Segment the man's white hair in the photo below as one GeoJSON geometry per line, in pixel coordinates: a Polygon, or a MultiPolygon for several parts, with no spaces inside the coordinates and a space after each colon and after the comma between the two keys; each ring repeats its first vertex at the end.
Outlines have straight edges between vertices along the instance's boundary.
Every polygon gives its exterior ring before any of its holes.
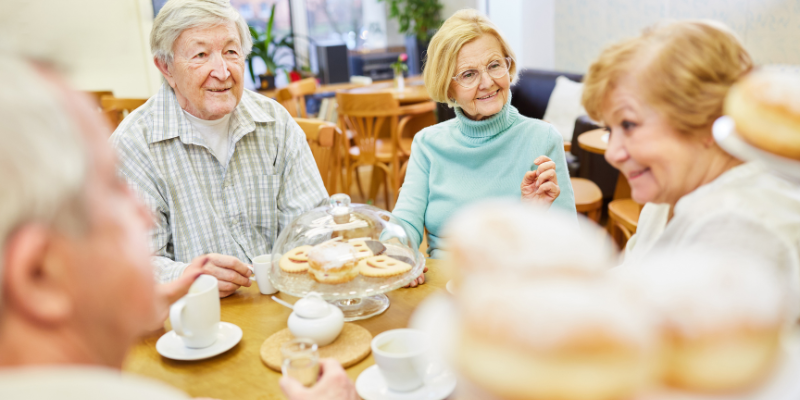
{"type": "Polygon", "coordinates": [[[174,56],[174,43],[183,31],[194,28],[212,27],[233,22],[239,32],[241,48],[243,52],[242,56],[246,57],[251,53],[253,41],[246,21],[231,5],[228,0],[169,0],[160,11],[154,22],[150,37],[150,45],[153,56],[164,63],[171,64],[174,56]]]}
{"type": "Polygon", "coordinates": [[[0,95],[0,181],[0,277],[0,288],[2,288],[3,266],[2,260],[9,238],[15,230],[26,224],[39,223],[67,232],[75,232],[86,221],[83,206],[84,187],[90,162],[86,147],[86,141],[75,120],[64,107],[63,98],[45,80],[32,63],[17,56],[0,45],[0,76],[11,77],[4,82],[0,95]]]}

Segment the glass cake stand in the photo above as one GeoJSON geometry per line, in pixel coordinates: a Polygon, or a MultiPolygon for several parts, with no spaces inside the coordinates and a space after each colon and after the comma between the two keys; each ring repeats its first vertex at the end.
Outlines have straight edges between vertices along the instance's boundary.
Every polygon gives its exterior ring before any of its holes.
{"type": "Polygon", "coordinates": [[[331,195],[330,205],[318,207],[299,216],[279,235],[273,248],[270,279],[275,288],[289,295],[302,297],[311,292],[318,292],[323,298],[341,309],[346,321],[365,319],[383,313],[390,305],[389,299],[384,293],[405,286],[422,273],[425,265],[425,258],[412,244],[404,227],[388,212],[369,205],[351,204],[349,196],[342,194],[331,195]],[[360,274],[349,282],[334,284],[317,282],[308,272],[287,272],[280,268],[280,260],[288,252],[300,246],[307,245],[315,246],[330,241],[363,241],[375,255],[383,255],[411,265],[412,269],[399,275],[388,277],[368,277],[360,274]]]}

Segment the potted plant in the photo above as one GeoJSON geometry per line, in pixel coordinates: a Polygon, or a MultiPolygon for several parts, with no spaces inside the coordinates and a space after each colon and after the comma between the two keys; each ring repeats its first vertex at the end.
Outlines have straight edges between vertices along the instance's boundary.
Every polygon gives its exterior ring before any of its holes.
{"type": "Polygon", "coordinates": [[[389,6],[389,17],[397,19],[400,33],[406,34],[406,50],[408,54],[411,74],[417,74],[421,72],[422,63],[430,38],[443,22],[440,15],[443,6],[440,0],[378,0],[387,2],[389,6]]]}
{"type": "Polygon", "coordinates": [[[403,53],[398,56],[398,60],[396,62],[391,64],[394,72],[395,85],[400,92],[404,91],[405,88],[404,83],[404,72],[408,71],[408,67],[406,64],[408,57],[406,53],[403,53]]]}
{"type": "Polygon", "coordinates": [[[261,31],[252,26],[249,27],[253,40],[253,46],[252,51],[247,59],[249,71],[255,82],[255,76],[253,66],[253,58],[258,57],[262,59],[266,66],[266,73],[258,75],[260,83],[260,89],[266,89],[271,87],[275,87],[275,75],[278,70],[284,70],[291,69],[292,65],[279,63],[277,56],[278,51],[282,48],[287,48],[294,51],[294,46],[293,37],[289,34],[282,37],[275,37],[273,34],[273,28],[275,13],[275,4],[272,4],[271,13],[266,25],[265,29],[261,31]]]}

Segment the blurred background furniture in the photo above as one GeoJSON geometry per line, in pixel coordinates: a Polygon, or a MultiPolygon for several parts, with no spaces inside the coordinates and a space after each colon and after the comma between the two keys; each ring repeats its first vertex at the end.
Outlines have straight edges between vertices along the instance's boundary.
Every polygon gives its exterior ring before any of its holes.
{"type": "Polygon", "coordinates": [[[638,224],[638,220],[642,206],[630,199],[618,199],[610,202],[608,208],[609,214],[608,229],[609,233],[618,244],[623,251],[627,242],[636,231],[638,224]]]}
{"type": "Polygon", "coordinates": [[[342,134],[340,129],[331,123],[323,121],[301,118],[295,118],[295,120],[304,132],[313,156],[320,173],[324,185],[329,195],[332,195],[338,192],[337,186],[341,168],[340,155],[339,151],[342,134]]]}
{"type": "Polygon", "coordinates": [[[306,107],[306,96],[314,94],[317,89],[317,83],[316,78],[309,78],[291,83],[287,86],[278,90],[275,94],[275,99],[285,107],[292,117],[308,118],[306,107]]]}
{"type": "MultiPolygon", "coordinates": [[[[425,102],[401,107],[399,102],[392,93],[385,92],[367,93],[359,93],[337,92],[339,126],[345,134],[346,155],[345,160],[345,190],[350,191],[353,176],[359,166],[372,166],[372,181],[367,199],[374,200],[379,185],[383,184],[387,210],[391,210],[391,199],[389,190],[396,195],[402,183],[400,172],[409,157],[413,138],[403,133],[411,130],[412,120],[418,117],[424,121],[433,122],[432,113],[435,108],[435,102],[425,102]]],[[[356,175],[359,190],[364,191],[356,175]]]]}
{"type": "Polygon", "coordinates": [[[602,193],[597,185],[591,181],[584,178],[575,177],[570,178],[574,194],[577,212],[584,214],[590,219],[599,224],[601,216],[603,203],[602,193]]]}
{"type": "Polygon", "coordinates": [[[116,129],[125,117],[131,112],[145,103],[149,99],[118,98],[111,96],[105,96],[101,98],[100,104],[102,111],[111,125],[113,129],[116,129]]]}

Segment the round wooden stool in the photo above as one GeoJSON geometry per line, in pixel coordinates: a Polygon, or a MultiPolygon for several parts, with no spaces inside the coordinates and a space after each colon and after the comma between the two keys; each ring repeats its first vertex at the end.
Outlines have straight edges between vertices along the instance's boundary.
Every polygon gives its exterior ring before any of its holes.
{"type": "Polygon", "coordinates": [[[593,182],[587,179],[574,177],[570,178],[574,193],[577,212],[585,214],[590,219],[597,223],[600,222],[602,203],[602,193],[599,187],[593,182]]]}
{"type": "Polygon", "coordinates": [[[617,241],[621,249],[624,249],[627,242],[636,231],[638,225],[638,221],[642,206],[631,199],[612,200],[609,204],[609,232],[613,238],[617,241]]]}

